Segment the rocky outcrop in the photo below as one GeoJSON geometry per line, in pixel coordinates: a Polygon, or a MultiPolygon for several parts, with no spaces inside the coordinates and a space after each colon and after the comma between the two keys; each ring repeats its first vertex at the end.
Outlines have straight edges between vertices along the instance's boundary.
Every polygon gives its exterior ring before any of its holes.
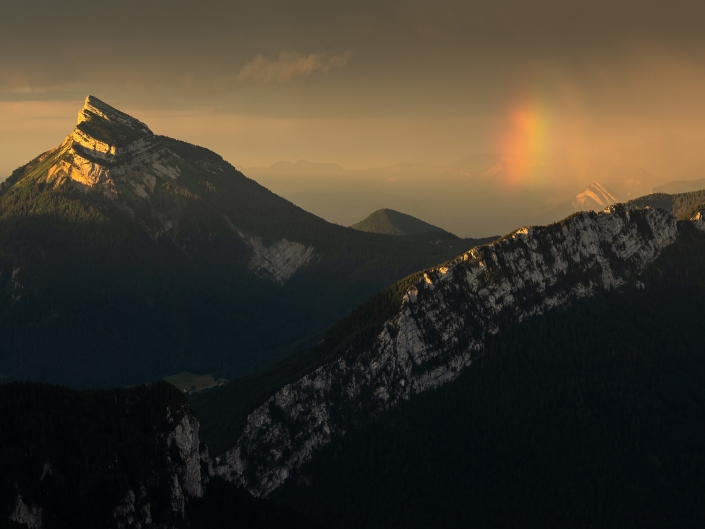
{"type": "Polygon", "coordinates": [[[638,275],[677,235],[676,218],[661,210],[653,209],[630,211],[618,204],[600,213],[579,213],[548,227],[522,228],[491,244],[475,248],[452,261],[423,273],[407,291],[395,316],[384,322],[383,329],[370,346],[360,350],[350,349],[340,358],[285,386],[250,414],[235,446],[215,460],[215,472],[250,490],[255,496],[266,496],[278,487],[319,449],[347,431],[352,424],[364,417],[377,416],[401,401],[455,379],[482,349],[487,335],[499,332],[506,324],[524,319],[597,292],[616,288],[638,275]]]}
{"type": "Polygon", "coordinates": [[[162,448],[167,455],[167,473],[154,476],[128,490],[124,499],[116,508],[112,517],[118,529],[129,528],[139,529],[153,523],[152,518],[153,508],[151,502],[152,498],[166,495],[169,499],[168,507],[170,511],[167,516],[176,522],[160,526],[166,528],[179,525],[178,521],[184,519],[186,502],[191,498],[203,497],[205,486],[212,475],[212,466],[206,446],[200,441],[198,433],[199,424],[196,418],[186,409],[174,414],[171,409],[166,409],[167,417],[171,426],[168,432],[161,435],[162,448]]]}
{"type": "Polygon", "coordinates": [[[77,185],[98,191],[115,200],[121,183],[139,197],[148,198],[148,190],[153,191],[156,178],[176,179],[179,174],[178,166],[174,161],[174,155],[162,145],[160,141],[144,123],[115,109],[92,96],[88,96],[78,115],[78,121],[75,129],[55,152],[57,160],[48,170],[47,181],[57,184],[68,178],[77,185]]]}
{"type": "Polygon", "coordinates": [[[262,242],[261,238],[240,234],[253,252],[248,267],[262,277],[269,279],[283,285],[295,272],[311,260],[314,248],[297,242],[290,241],[284,238],[267,247],[262,242]]]}
{"type": "Polygon", "coordinates": [[[17,497],[15,507],[10,516],[9,520],[13,522],[19,523],[24,525],[30,529],[42,529],[42,508],[32,505],[28,505],[23,501],[23,497],[20,493],[17,497]]]}
{"type": "Polygon", "coordinates": [[[701,210],[693,214],[689,219],[696,228],[701,231],[705,231],[705,210],[701,210]]]}

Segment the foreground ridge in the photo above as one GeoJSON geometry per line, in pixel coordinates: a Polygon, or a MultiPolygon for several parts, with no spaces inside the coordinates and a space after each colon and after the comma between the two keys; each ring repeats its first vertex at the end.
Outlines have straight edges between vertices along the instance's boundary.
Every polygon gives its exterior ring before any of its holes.
{"type": "Polygon", "coordinates": [[[617,288],[637,275],[677,238],[676,218],[659,209],[629,210],[622,204],[608,207],[603,213],[581,212],[548,227],[522,228],[488,245],[475,248],[452,261],[424,272],[407,291],[396,315],[384,322],[383,329],[371,346],[355,350],[352,346],[340,358],[285,386],[250,414],[235,446],[215,460],[215,472],[244,487],[257,496],[266,496],[286,481],[297,468],[311,459],[313,453],[347,431],[351,425],[365,417],[376,416],[412,396],[454,380],[482,349],[486,335],[498,333],[506,323],[522,320],[597,292],[617,288]]]}

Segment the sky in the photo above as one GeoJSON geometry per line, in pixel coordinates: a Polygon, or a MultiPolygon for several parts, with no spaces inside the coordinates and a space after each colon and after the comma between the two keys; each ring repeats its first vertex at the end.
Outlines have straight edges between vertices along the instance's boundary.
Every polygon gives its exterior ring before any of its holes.
{"type": "Polygon", "coordinates": [[[0,179],[44,150],[57,146],[72,128],[84,97],[90,93],[146,122],[156,132],[209,147],[238,167],[267,166],[279,160],[333,162],[352,170],[408,162],[447,164],[469,156],[492,152],[505,161],[505,186],[564,183],[578,188],[588,176],[578,170],[564,175],[541,168],[569,161],[573,167],[609,167],[616,186],[620,167],[645,169],[658,184],[701,162],[705,132],[705,31],[705,3],[693,1],[555,0],[432,1],[408,0],[240,0],[236,2],[220,0],[0,0],[0,179]]]}

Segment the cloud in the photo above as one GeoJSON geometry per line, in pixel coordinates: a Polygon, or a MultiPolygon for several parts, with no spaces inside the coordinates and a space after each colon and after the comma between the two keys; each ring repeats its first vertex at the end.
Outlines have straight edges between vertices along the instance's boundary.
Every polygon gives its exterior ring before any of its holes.
{"type": "Polygon", "coordinates": [[[311,53],[304,55],[293,52],[280,52],[278,59],[270,59],[258,54],[241,68],[237,77],[238,83],[254,83],[258,84],[285,83],[294,79],[307,77],[318,70],[326,74],[334,68],[340,68],[346,65],[349,54],[311,53]]]}

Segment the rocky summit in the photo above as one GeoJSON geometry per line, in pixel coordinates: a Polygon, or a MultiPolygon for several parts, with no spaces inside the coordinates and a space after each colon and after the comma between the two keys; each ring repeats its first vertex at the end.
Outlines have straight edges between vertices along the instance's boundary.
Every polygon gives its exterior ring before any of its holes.
{"type": "MultiPolygon", "coordinates": [[[[173,182],[179,177],[184,160],[170,149],[162,138],[154,135],[147,125],[132,117],[89,95],[79,113],[76,127],[60,146],[40,157],[39,171],[34,171],[35,175],[51,186],[58,187],[67,182],[72,183],[79,191],[96,193],[112,200],[125,212],[132,217],[139,216],[138,211],[144,209],[144,200],[150,200],[165,183],[173,182]]],[[[178,219],[173,218],[175,212],[153,210],[151,222],[142,217],[144,226],[155,236],[173,229],[178,219]]]]}
{"type": "Polygon", "coordinates": [[[78,121],[74,130],[57,149],[49,153],[52,163],[47,171],[47,182],[57,185],[67,178],[79,185],[101,192],[106,196],[115,198],[118,193],[146,198],[153,192],[158,178],[174,180],[179,176],[178,164],[174,161],[175,156],[144,123],[117,110],[92,96],[88,96],[78,115],[78,121]]]}

